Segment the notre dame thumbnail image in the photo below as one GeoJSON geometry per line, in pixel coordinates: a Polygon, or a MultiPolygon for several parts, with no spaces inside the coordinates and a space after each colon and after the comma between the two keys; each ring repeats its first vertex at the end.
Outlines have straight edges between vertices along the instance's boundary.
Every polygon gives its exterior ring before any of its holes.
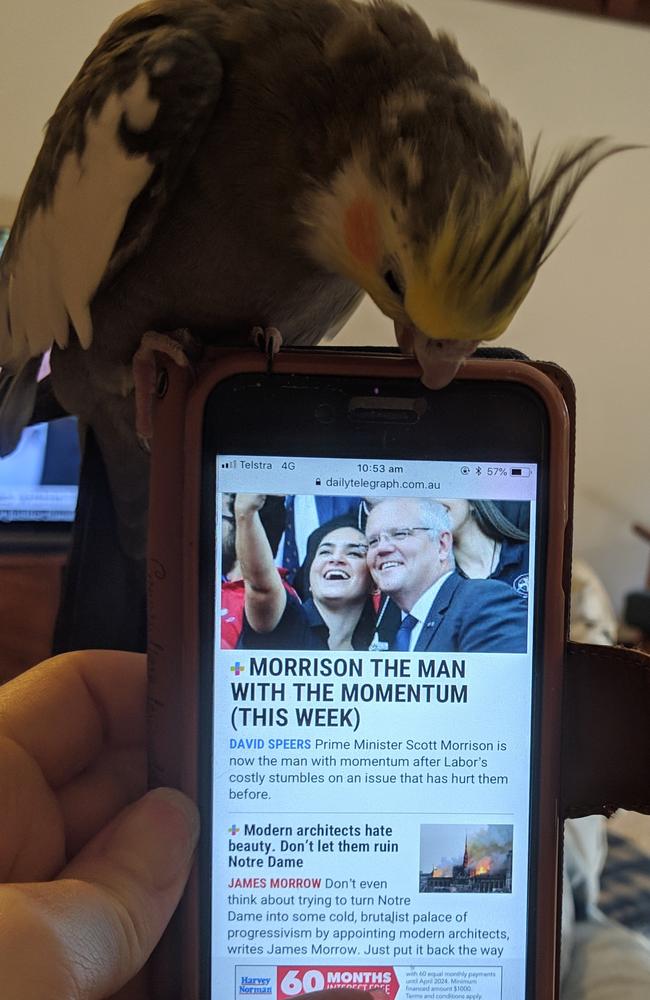
{"type": "Polygon", "coordinates": [[[512,889],[512,866],[513,826],[492,824],[423,824],[420,828],[420,859],[419,892],[424,893],[510,893],[512,889]]]}

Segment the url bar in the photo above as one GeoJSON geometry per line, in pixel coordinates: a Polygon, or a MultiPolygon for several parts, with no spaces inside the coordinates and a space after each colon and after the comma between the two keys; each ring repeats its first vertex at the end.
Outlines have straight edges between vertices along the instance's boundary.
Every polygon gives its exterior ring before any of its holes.
{"type": "Polygon", "coordinates": [[[429,496],[498,499],[535,499],[536,467],[499,463],[427,462],[355,459],[228,456],[217,456],[217,489],[222,492],[259,492],[279,494],[386,496],[429,496]]]}

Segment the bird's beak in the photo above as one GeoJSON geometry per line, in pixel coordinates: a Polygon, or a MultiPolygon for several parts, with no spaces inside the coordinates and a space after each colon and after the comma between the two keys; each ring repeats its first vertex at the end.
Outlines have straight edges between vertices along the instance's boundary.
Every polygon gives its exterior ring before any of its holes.
{"type": "Polygon", "coordinates": [[[425,335],[416,327],[410,324],[406,325],[395,322],[396,339],[403,353],[415,356],[422,370],[422,383],[430,389],[441,389],[451,382],[466,358],[473,354],[479,344],[479,340],[435,340],[425,335]]]}

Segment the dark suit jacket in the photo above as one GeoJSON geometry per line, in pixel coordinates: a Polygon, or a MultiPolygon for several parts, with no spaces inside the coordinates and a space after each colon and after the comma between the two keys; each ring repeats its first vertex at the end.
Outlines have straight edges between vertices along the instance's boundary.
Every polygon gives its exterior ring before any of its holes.
{"type": "MultiPolygon", "coordinates": [[[[477,652],[524,653],[527,647],[527,607],[525,602],[509,585],[493,580],[465,579],[455,572],[443,584],[430,609],[413,651],[477,652]]],[[[395,632],[379,636],[392,647],[395,632]]],[[[394,611],[387,609],[386,621],[396,621],[394,611]]]]}

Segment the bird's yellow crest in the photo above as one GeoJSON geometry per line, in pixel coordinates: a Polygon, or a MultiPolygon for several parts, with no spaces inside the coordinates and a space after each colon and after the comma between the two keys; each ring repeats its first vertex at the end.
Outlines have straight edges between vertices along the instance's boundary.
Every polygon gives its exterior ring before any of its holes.
{"type": "Polygon", "coordinates": [[[551,245],[574,194],[584,179],[601,160],[627,147],[616,147],[600,137],[563,152],[538,179],[534,178],[536,143],[528,168],[522,164],[514,164],[507,184],[500,194],[468,189],[461,179],[455,187],[444,219],[423,253],[414,260],[404,306],[414,325],[434,339],[457,340],[493,340],[504,332],[531,287],[538,269],[559,242],[551,245]]]}
{"type": "Polygon", "coordinates": [[[506,182],[496,190],[493,183],[478,184],[463,175],[456,183],[440,220],[431,231],[422,236],[420,190],[395,192],[373,173],[371,154],[363,147],[345,163],[326,187],[313,188],[301,204],[300,215],[305,227],[305,244],[316,259],[364,288],[383,312],[397,322],[411,324],[434,340],[465,341],[493,340],[504,332],[529,290],[539,268],[557,244],[557,232],[575,192],[592,169],[605,158],[630,146],[616,146],[600,137],[562,151],[546,170],[535,176],[536,144],[528,165],[515,158],[506,182]]]}

